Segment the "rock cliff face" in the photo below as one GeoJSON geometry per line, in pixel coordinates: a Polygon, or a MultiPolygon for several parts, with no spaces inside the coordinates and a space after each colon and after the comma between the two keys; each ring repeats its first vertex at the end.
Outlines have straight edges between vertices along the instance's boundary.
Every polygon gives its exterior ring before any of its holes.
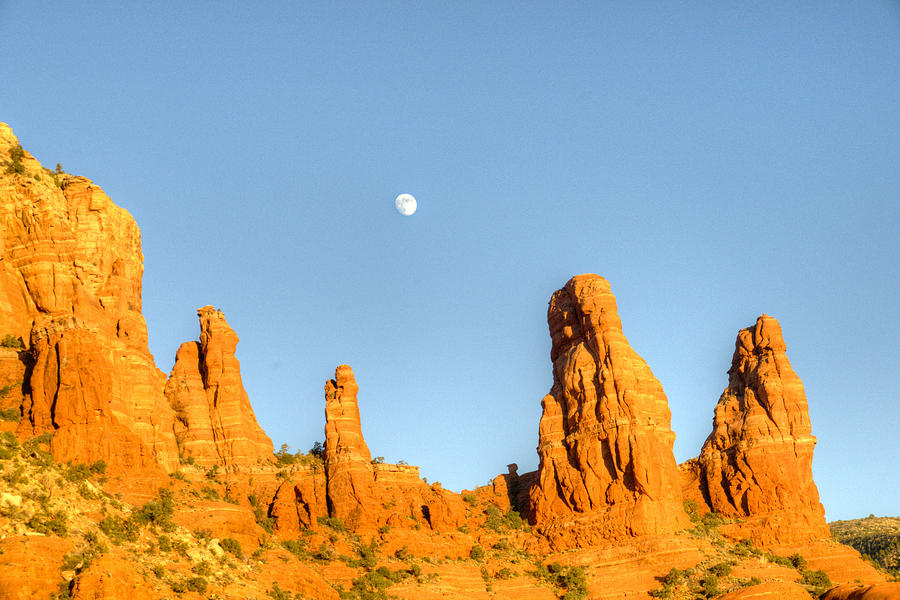
{"type": "Polygon", "coordinates": [[[360,415],[357,400],[358,386],[350,365],[341,365],[336,368],[335,378],[327,381],[325,387],[326,404],[325,449],[325,468],[327,479],[327,502],[330,515],[341,519],[351,527],[357,527],[371,523],[375,499],[373,492],[375,478],[369,449],[362,437],[360,415]]]}
{"type": "Polygon", "coordinates": [[[811,469],[815,439],[812,435],[807,402],[802,383],[791,367],[779,323],[776,319],[763,314],[755,325],[739,331],[729,374],[729,384],[716,406],[712,432],[705,442],[699,458],[701,486],[712,510],[731,517],[755,517],[747,524],[758,543],[785,543],[830,536],[811,469]]]}
{"type": "Polygon", "coordinates": [[[165,387],[165,395],[176,415],[174,430],[182,456],[193,456],[197,464],[204,466],[218,465],[236,467],[271,461],[273,457],[273,444],[258,423],[241,380],[239,362],[234,355],[239,338],[225,320],[224,314],[210,306],[198,309],[201,330],[200,341],[183,343],[177,352],[175,364],[165,387]]]}
{"type": "Polygon", "coordinates": [[[530,492],[530,518],[557,546],[592,545],[627,536],[672,532],[685,525],[686,518],[683,511],[678,473],[672,450],[675,436],[670,427],[670,412],[661,385],[624,337],[609,283],[601,277],[591,274],[576,276],[552,296],[548,311],[554,379],[550,393],[544,397],[538,449],[540,463],[537,482],[530,492]]]}
{"type": "Polygon", "coordinates": [[[104,460],[113,467],[140,468],[161,465],[169,469],[178,463],[171,413],[162,392],[163,375],[156,367],[148,349],[146,325],[141,313],[142,256],[139,230],[130,214],[112,203],[99,187],[82,177],[51,173],[20,147],[9,127],[0,123],[0,157],[9,172],[0,177],[0,334],[20,337],[30,352],[24,353],[23,400],[20,434],[54,433],[52,451],[59,460],[104,460]]]}

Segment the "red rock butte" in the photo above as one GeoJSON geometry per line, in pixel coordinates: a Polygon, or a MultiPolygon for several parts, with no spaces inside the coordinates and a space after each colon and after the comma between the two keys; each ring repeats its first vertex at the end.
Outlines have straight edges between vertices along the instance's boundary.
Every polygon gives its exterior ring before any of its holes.
{"type": "Polygon", "coordinates": [[[812,435],[807,401],[802,383],[790,365],[780,325],[775,318],[763,314],[753,325],[738,332],[727,388],[721,396],[715,409],[712,432],[703,445],[698,462],[701,492],[710,509],[729,517],[751,518],[744,523],[744,529],[757,543],[786,543],[830,537],[817,488],[813,480],[811,466],[816,438],[812,435]]]}
{"type": "Polygon", "coordinates": [[[538,450],[540,461],[536,483],[529,494],[530,519],[557,546],[588,546],[625,537],[673,532],[686,526],[676,461],[673,454],[674,435],[670,426],[670,410],[661,385],[624,336],[610,284],[599,275],[577,275],[551,297],[547,315],[552,342],[553,386],[542,402],[538,450]]]}

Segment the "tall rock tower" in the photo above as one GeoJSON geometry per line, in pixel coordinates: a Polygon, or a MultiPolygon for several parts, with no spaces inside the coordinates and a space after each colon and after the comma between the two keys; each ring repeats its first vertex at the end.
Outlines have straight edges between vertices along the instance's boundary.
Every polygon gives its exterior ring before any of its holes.
{"type": "Polygon", "coordinates": [[[234,354],[239,338],[226,321],[223,314],[210,305],[197,310],[200,321],[200,342],[183,343],[177,352],[175,364],[165,387],[165,395],[176,414],[175,433],[181,454],[192,457],[202,466],[221,465],[231,467],[240,467],[273,460],[273,443],[259,425],[242,382],[239,362],[234,354]]]}
{"type": "Polygon", "coordinates": [[[537,481],[530,491],[530,519],[555,547],[589,546],[624,537],[671,532],[686,526],[677,467],[673,453],[675,435],[670,427],[670,412],[664,390],[642,358],[630,346],[623,333],[610,283],[596,274],[577,275],[552,296],[548,311],[554,379],[553,387],[543,400],[543,413],[540,421],[538,452],[540,459],[537,481]]]}
{"type": "Polygon", "coordinates": [[[362,435],[360,416],[357,400],[358,387],[352,369],[349,365],[341,365],[336,368],[335,378],[326,382],[325,468],[327,480],[327,503],[330,516],[339,518],[352,528],[369,525],[373,518],[371,512],[376,505],[374,494],[375,477],[369,449],[362,435]]]}
{"type": "Polygon", "coordinates": [[[747,525],[759,543],[785,543],[830,536],[812,474],[811,466],[816,439],[812,434],[807,402],[802,382],[791,367],[779,323],[775,318],[764,315],[757,319],[756,324],[739,332],[729,374],[729,383],[716,405],[712,432],[702,448],[699,460],[701,488],[712,510],[731,517],[754,518],[747,525]]]}

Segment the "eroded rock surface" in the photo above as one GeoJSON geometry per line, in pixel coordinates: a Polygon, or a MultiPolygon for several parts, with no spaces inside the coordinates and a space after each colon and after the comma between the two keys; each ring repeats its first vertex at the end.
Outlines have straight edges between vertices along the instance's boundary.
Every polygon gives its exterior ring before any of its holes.
{"type": "Polygon", "coordinates": [[[811,465],[816,438],[812,435],[807,402],[802,382],[790,366],[779,322],[774,318],[763,314],[755,325],[739,331],[729,374],[729,383],[716,406],[712,432],[704,444],[699,458],[701,486],[712,510],[730,517],[753,518],[746,527],[756,541],[763,544],[784,543],[830,536],[817,488],[812,477],[811,465]]]}
{"type": "Polygon", "coordinates": [[[675,436],[670,427],[670,412],[664,390],[642,358],[632,349],[625,338],[609,282],[595,274],[574,276],[564,287],[553,294],[548,311],[554,379],[552,390],[542,399],[543,413],[540,421],[538,453],[541,458],[537,482],[530,492],[530,518],[557,546],[594,545],[623,537],[676,531],[685,525],[678,471],[672,450],[675,436]]]}
{"type": "Polygon", "coordinates": [[[872,585],[854,584],[849,584],[838,586],[829,590],[822,596],[822,600],[900,600],[900,582],[891,582],[872,585]]]}
{"type": "MultiPolygon", "coordinates": [[[[83,461],[104,460],[112,467],[134,468],[162,466],[171,468],[178,463],[170,411],[162,393],[163,374],[157,369],[148,348],[146,324],[141,313],[141,280],[143,270],[139,231],[130,213],[112,203],[102,190],[84,177],[53,173],[45,169],[26,151],[22,151],[21,172],[0,175],[0,334],[21,338],[28,351],[22,354],[26,369],[20,435],[55,433],[52,449],[57,459],[83,461]]],[[[9,163],[19,143],[7,125],[0,123],[0,158],[9,163]]]]}
{"type": "Polygon", "coordinates": [[[176,354],[176,361],[165,387],[165,394],[176,415],[174,430],[182,456],[193,456],[197,464],[203,466],[220,465],[238,467],[271,461],[273,456],[273,444],[258,423],[241,379],[239,362],[234,355],[239,338],[226,321],[223,314],[211,306],[198,309],[201,330],[200,341],[183,343],[176,354]]]}

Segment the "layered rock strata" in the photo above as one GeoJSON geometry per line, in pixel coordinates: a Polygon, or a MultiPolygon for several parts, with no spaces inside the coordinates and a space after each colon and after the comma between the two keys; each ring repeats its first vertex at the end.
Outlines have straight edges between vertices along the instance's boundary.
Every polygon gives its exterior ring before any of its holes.
{"type": "Polygon", "coordinates": [[[0,334],[20,337],[29,352],[23,353],[24,368],[21,435],[53,433],[52,451],[59,460],[104,460],[113,467],[140,468],[177,466],[177,450],[172,429],[172,414],[162,393],[164,375],[156,368],[147,344],[147,330],[141,311],[142,256],[139,231],[130,213],[112,203],[102,190],[83,177],[51,173],[20,147],[8,126],[0,123],[0,153],[5,171],[0,178],[0,334]]]}
{"type": "Polygon", "coordinates": [[[174,430],[181,456],[191,456],[201,466],[221,465],[229,467],[237,467],[272,461],[273,455],[273,443],[259,425],[241,380],[240,365],[235,353],[239,338],[226,321],[222,313],[211,306],[205,306],[197,310],[200,321],[200,341],[183,343],[178,350],[174,367],[165,386],[165,395],[176,415],[174,430]]]}
{"type": "Polygon", "coordinates": [[[325,386],[326,405],[325,446],[325,469],[327,480],[327,502],[330,515],[339,518],[352,527],[357,527],[371,523],[371,512],[376,503],[373,491],[375,479],[370,451],[362,435],[357,395],[359,389],[350,365],[339,365],[336,370],[334,379],[328,380],[325,386]]]}
{"type": "Polygon", "coordinates": [[[385,526],[402,529],[415,529],[424,525],[433,530],[449,531],[458,527],[465,519],[465,506],[459,494],[445,490],[438,484],[428,485],[419,476],[418,467],[404,464],[390,464],[372,460],[369,449],[363,437],[357,396],[359,388],[350,365],[340,365],[336,370],[334,379],[328,380],[325,385],[326,409],[324,472],[313,462],[291,468],[288,482],[282,483],[269,507],[269,516],[273,518],[279,534],[290,535],[304,528],[316,528],[320,517],[334,517],[353,530],[371,530],[385,526]]]}
{"type": "Polygon", "coordinates": [[[817,488],[813,480],[811,466],[816,439],[812,434],[807,402],[802,382],[793,370],[788,359],[780,325],[775,318],[765,315],[757,319],[756,324],[738,332],[728,383],[716,406],[712,432],[704,444],[699,459],[700,484],[711,509],[729,517],[754,518],[747,526],[757,542],[766,544],[791,542],[830,536],[817,488]]]}
{"type": "Polygon", "coordinates": [[[557,546],[590,546],[623,537],[676,531],[685,524],[677,466],[672,452],[675,435],[670,428],[670,412],[664,390],[642,358],[632,349],[625,338],[609,282],[595,274],[574,276],[564,287],[553,294],[548,311],[554,380],[551,391],[542,399],[543,413],[540,421],[538,452],[540,459],[537,481],[530,491],[530,520],[557,546]]]}

